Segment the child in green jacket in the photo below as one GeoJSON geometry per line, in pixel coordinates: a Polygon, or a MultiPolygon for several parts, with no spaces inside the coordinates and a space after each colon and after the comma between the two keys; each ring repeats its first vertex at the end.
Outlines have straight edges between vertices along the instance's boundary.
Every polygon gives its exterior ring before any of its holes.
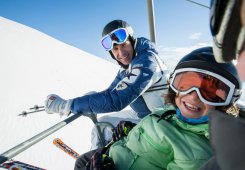
{"type": "Polygon", "coordinates": [[[123,137],[132,126],[129,122],[120,122],[115,131],[114,135],[114,139],[122,139],[116,142],[107,150],[109,156],[104,153],[106,149],[101,149],[89,152],[81,156],[76,162],[75,169],[116,169],[123,170],[132,169],[139,170],[182,169],[197,169],[207,161],[212,155],[212,150],[209,143],[208,136],[208,114],[212,109],[225,110],[233,114],[237,114],[234,103],[241,96],[241,82],[232,63],[228,63],[222,64],[215,61],[211,47],[206,47],[194,51],[181,59],[170,78],[170,86],[169,93],[164,99],[169,102],[164,108],[160,108],[150,115],[145,117],[135,126],[132,129],[126,137],[123,137]]]}

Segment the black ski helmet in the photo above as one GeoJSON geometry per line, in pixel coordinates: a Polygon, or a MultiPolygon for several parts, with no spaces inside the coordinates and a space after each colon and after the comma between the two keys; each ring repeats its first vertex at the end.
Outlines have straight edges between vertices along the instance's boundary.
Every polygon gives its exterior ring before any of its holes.
{"type": "Polygon", "coordinates": [[[245,39],[245,30],[242,26],[241,15],[241,10],[242,0],[211,0],[210,21],[210,27],[213,38],[213,45],[214,53],[215,57],[218,62],[223,62],[230,61],[234,59],[236,59],[237,55],[241,52],[241,49],[245,39]]]}
{"type": "MultiPolygon", "coordinates": [[[[102,34],[102,38],[103,37],[106,35],[119,28],[125,28],[127,31],[129,35],[129,38],[128,38],[131,43],[133,50],[134,50],[133,55],[135,55],[134,44],[135,44],[135,40],[133,35],[134,31],[133,33],[133,29],[126,21],[120,20],[114,20],[110,22],[104,27],[102,34]]],[[[121,62],[117,61],[122,67],[127,68],[128,66],[122,64],[121,62]]],[[[109,53],[114,60],[115,58],[113,54],[110,49],[109,53]]]]}
{"type": "MultiPolygon", "coordinates": [[[[234,64],[232,62],[222,63],[217,63],[214,56],[213,52],[212,47],[204,47],[195,50],[183,57],[178,63],[175,69],[173,70],[176,70],[182,68],[195,68],[207,70],[215,73],[224,77],[230,81],[235,85],[236,90],[241,90],[242,88],[242,82],[239,77],[236,69],[234,64]]],[[[241,92],[238,96],[235,96],[235,100],[231,101],[234,102],[240,98],[241,94],[241,92]]]]}
{"type": "Polygon", "coordinates": [[[121,20],[114,20],[110,22],[104,27],[102,34],[102,38],[103,37],[106,35],[119,28],[125,28],[127,31],[130,37],[133,39],[133,30],[131,26],[125,21],[121,20]]]}

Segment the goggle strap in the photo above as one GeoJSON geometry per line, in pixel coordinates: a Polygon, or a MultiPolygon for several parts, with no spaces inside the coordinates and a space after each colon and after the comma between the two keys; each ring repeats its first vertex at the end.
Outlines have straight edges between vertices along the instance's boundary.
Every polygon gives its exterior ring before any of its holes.
{"type": "Polygon", "coordinates": [[[242,90],[240,89],[235,89],[233,96],[238,96],[238,97],[242,94],[242,90]]]}
{"type": "Polygon", "coordinates": [[[242,93],[242,90],[238,89],[235,89],[234,93],[232,97],[231,102],[232,103],[236,102],[240,97],[242,93]]]}
{"type": "Polygon", "coordinates": [[[242,93],[242,90],[238,89],[235,89],[232,99],[232,103],[233,103],[239,99],[242,93]]]}

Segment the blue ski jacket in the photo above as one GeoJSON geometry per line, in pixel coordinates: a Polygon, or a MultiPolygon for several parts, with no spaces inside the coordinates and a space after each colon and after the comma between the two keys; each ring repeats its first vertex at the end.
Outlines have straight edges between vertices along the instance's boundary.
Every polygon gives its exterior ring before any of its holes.
{"type": "Polygon", "coordinates": [[[121,67],[117,75],[114,80],[108,88],[104,91],[80,97],[73,99],[73,102],[71,108],[72,113],[105,113],[119,111],[130,105],[133,110],[137,113],[140,118],[142,118],[152,112],[154,108],[160,107],[164,105],[164,100],[162,96],[168,93],[168,87],[167,80],[169,77],[169,72],[164,64],[159,57],[155,46],[152,42],[147,39],[142,37],[136,39],[134,48],[135,50],[135,55],[132,61],[127,69],[121,67]]]}

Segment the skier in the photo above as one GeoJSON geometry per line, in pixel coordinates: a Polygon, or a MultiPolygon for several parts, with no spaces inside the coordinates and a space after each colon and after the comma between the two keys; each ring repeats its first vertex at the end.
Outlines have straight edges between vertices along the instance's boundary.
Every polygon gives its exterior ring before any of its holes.
{"type": "MultiPolygon", "coordinates": [[[[237,64],[236,66],[239,76],[245,81],[245,11],[245,0],[211,0],[210,21],[210,25],[211,31],[213,38],[213,46],[215,57],[218,62],[229,62],[232,60],[237,60],[237,64]]],[[[200,170],[220,170],[218,169],[227,170],[233,169],[240,170],[245,170],[245,161],[244,157],[245,153],[245,147],[244,143],[245,137],[244,130],[245,132],[245,126],[244,113],[235,118],[223,112],[215,111],[210,114],[210,129],[211,143],[214,150],[214,155],[200,170]]]]}
{"type": "MultiPolygon", "coordinates": [[[[166,169],[181,169],[196,170],[208,160],[212,155],[212,150],[208,138],[208,111],[225,110],[231,114],[235,115],[239,114],[235,108],[234,102],[240,98],[241,82],[237,74],[235,67],[231,62],[223,64],[216,62],[211,47],[205,47],[194,51],[182,58],[171,75],[169,93],[165,96],[166,106],[142,119],[137,125],[132,128],[128,135],[112,145],[109,149],[105,148],[92,151],[80,156],[76,161],[75,170],[88,168],[93,169],[116,169],[120,170],[129,169],[149,169],[153,170],[166,169]],[[109,156],[105,153],[109,152],[109,156]]],[[[125,136],[124,130],[128,128],[125,124],[121,122],[116,129],[118,130],[115,134],[120,137],[125,136]]]]}
{"type": "MultiPolygon", "coordinates": [[[[168,87],[167,82],[169,75],[167,68],[159,57],[154,43],[145,38],[134,38],[132,28],[126,21],[120,20],[115,20],[108,23],[103,30],[101,43],[105,50],[108,51],[112,58],[116,60],[121,67],[121,68],[110,86],[104,91],[83,96],[72,99],[66,100],[54,94],[48,95],[45,104],[45,109],[47,113],[58,113],[67,116],[71,113],[98,114],[112,112],[117,112],[117,113],[102,117],[99,121],[109,122],[115,125],[121,120],[130,120],[136,123],[142,118],[149,114],[153,110],[158,107],[162,107],[164,105],[164,101],[162,97],[167,91],[168,87]],[[123,109],[130,104],[132,110],[126,113],[120,112],[123,109]]],[[[94,127],[92,134],[92,145],[91,150],[101,146],[99,142],[97,132],[94,127]]],[[[107,130],[105,138],[107,141],[111,141],[112,132],[107,130]]]]}

